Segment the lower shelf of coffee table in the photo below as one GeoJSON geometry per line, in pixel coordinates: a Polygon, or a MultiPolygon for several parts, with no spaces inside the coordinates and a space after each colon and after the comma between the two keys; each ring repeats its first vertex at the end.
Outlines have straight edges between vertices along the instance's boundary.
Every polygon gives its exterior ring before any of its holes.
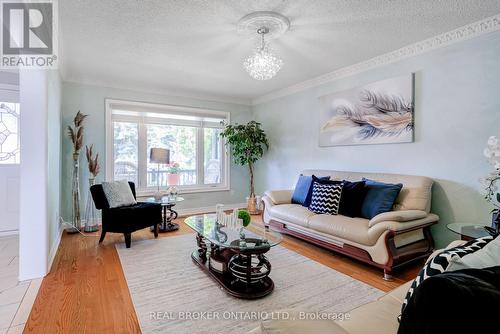
{"type": "Polygon", "coordinates": [[[194,262],[209,276],[213,279],[229,294],[235,297],[245,299],[257,299],[266,296],[272,292],[274,288],[274,283],[271,278],[267,277],[263,278],[261,281],[250,284],[246,284],[246,283],[236,279],[230,272],[220,273],[215,271],[210,268],[208,259],[201,258],[198,251],[193,251],[191,256],[194,262]]]}

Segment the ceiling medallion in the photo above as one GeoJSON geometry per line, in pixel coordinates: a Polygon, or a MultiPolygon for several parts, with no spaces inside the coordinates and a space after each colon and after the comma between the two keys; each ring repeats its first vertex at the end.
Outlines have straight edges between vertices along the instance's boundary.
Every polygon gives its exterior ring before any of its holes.
{"type": "Polygon", "coordinates": [[[280,14],[272,12],[256,12],[245,16],[238,22],[238,32],[242,34],[257,33],[261,38],[260,44],[253,54],[244,60],[243,65],[250,76],[257,80],[268,80],[274,77],[281,68],[284,62],[275,54],[266,42],[264,38],[276,38],[280,36],[288,30],[290,23],[287,18],[280,14]]]}

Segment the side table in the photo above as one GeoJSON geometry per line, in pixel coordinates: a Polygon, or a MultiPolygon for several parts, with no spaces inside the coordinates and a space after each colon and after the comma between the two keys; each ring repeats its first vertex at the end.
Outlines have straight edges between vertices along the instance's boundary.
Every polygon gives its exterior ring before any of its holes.
{"type": "Polygon", "coordinates": [[[490,235],[490,234],[487,230],[485,225],[466,223],[450,223],[452,224],[447,224],[447,228],[451,231],[455,233],[460,234],[462,240],[468,241],[474,239],[484,237],[490,235]]]}
{"type": "MultiPolygon", "coordinates": [[[[176,197],[174,200],[165,195],[161,200],[157,200],[152,197],[145,199],[146,202],[154,203],[158,203],[162,205],[163,211],[163,222],[159,226],[158,232],[162,233],[174,231],[179,229],[179,224],[172,222],[178,217],[178,213],[172,208],[179,202],[185,201],[183,197],[176,197]]],[[[151,231],[155,230],[152,226],[151,231]]]]}

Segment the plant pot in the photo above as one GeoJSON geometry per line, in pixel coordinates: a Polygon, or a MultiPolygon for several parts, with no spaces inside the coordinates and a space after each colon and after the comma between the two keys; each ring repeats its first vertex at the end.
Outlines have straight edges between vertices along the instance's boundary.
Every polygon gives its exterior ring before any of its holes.
{"type": "Polygon", "coordinates": [[[247,199],[247,209],[250,214],[255,215],[262,213],[258,210],[257,205],[257,201],[256,197],[250,197],[248,198],[247,199]]]}
{"type": "Polygon", "coordinates": [[[180,174],[172,174],[168,173],[167,176],[167,181],[168,185],[179,185],[180,183],[180,174]]]}

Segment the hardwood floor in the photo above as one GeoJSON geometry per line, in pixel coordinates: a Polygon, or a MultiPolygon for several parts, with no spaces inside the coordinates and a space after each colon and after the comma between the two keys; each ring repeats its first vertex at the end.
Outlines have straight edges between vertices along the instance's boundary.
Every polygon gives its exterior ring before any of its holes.
{"type": "MultiPolygon", "coordinates": [[[[117,242],[124,242],[123,235],[108,233],[102,245],[98,245],[98,235],[88,236],[64,234],[50,273],[44,278],[23,333],[140,333],[140,329],[116,249],[113,245],[117,242]]],[[[393,281],[387,282],[382,279],[382,271],[346,257],[315,246],[295,238],[286,235],[281,245],[345,274],[384,291],[388,291],[415,277],[424,262],[417,263],[396,273],[393,281]]],[[[183,219],[179,217],[180,229],[175,232],[160,234],[160,237],[170,237],[194,232],[183,223],[183,219]]],[[[154,238],[152,234],[147,228],[132,235],[132,248],[135,241],[154,238]]],[[[254,221],[262,218],[253,216],[254,221]]],[[[193,248],[195,243],[193,233],[193,248]]]]}

